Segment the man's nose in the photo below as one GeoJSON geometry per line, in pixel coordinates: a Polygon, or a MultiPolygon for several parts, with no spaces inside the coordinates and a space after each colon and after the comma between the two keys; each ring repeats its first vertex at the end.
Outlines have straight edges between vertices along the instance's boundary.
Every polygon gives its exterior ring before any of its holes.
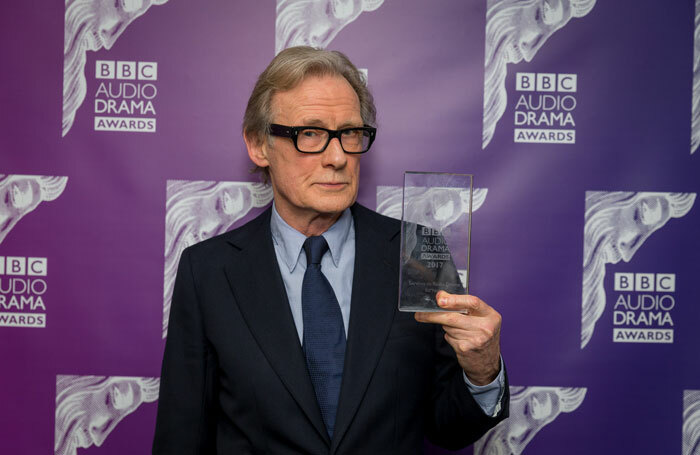
{"type": "Polygon", "coordinates": [[[339,138],[333,138],[329,143],[326,149],[322,154],[323,164],[325,166],[331,166],[335,168],[341,168],[345,166],[347,162],[347,157],[345,152],[343,150],[339,138]]]}

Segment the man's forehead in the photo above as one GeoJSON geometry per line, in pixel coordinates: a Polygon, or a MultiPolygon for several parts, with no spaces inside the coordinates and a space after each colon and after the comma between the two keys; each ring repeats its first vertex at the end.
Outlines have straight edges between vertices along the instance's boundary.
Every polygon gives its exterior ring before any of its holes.
{"type": "Polygon", "coordinates": [[[273,95],[272,100],[273,116],[278,117],[292,117],[299,122],[303,120],[315,123],[324,123],[328,116],[342,117],[347,121],[361,121],[360,103],[357,95],[350,84],[342,76],[310,76],[301,81],[298,85],[289,90],[278,92],[273,95]]]}

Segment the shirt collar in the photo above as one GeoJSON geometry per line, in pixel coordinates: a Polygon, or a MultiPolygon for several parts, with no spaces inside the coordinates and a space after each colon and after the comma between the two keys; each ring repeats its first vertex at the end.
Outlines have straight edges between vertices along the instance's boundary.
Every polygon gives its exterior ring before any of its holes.
{"type": "MultiPolygon", "coordinates": [[[[273,201],[270,224],[273,240],[276,245],[280,247],[281,257],[290,272],[293,272],[303,252],[303,245],[307,237],[290,226],[279,214],[273,201]]],[[[338,220],[325,232],[321,235],[326,239],[334,266],[338,268],[341,257],[342,247],[348,237],[352,223],[352,215],[350,209],[346,208],[342,213],[338,220]]]]}

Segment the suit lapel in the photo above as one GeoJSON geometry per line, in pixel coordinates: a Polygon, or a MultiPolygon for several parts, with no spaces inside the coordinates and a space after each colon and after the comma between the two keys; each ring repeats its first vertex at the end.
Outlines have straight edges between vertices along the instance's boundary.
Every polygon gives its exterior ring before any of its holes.
{"type": "Polygon", "coordinates": [[[226,274],[241,312],[254,337],[270,364],[326,443],[331,444],[319,409],[312,384],[308,375],[304,356],[301,348],[276,257],[270,231],[270,209],[258,218],[259,223],[251,223],[247,231],[229,241],[235,248],[235,257],[226,267],[226,274]]]}
{"type": "Polygon", "coordinates": [[[390,241],[398,232],[390,233],[376,229],[365,208],[356,206],[352,208],[355,222],[356,250],[351,302],[351,308],[344,371],[331,453],[336,449],[356,413],[385,344],[397,306],[395,289],[386,283],[387,278],[399,274],[392,265],[390,241]]]}

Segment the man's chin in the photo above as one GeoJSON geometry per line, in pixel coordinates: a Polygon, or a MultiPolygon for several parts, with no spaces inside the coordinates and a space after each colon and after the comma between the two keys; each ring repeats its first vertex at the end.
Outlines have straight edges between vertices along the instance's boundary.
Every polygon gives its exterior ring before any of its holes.
{"type": "Polygon", "coordinates": [[[314,202],[314,207],[319,213],[332,214],[338,214],[352,205],[355,201],[355,196],[346,194],[330,195],[320,195],[314,202]]]}

